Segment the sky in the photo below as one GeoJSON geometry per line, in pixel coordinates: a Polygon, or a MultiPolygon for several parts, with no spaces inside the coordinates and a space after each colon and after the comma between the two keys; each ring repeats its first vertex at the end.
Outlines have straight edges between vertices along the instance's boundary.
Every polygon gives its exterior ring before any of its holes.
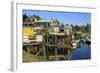
{"type": "Polygon", "coordinates": [[[33,10],[23,10],[22,13],[27,15],[28,16],[37,15],[41,17],[43,19],[48,19],[46,20],[54,19],[58,19],[56,20],[60,21],[60,23],[67,24],[71,25],[69,24],[78,25],[86,25],[88,24],[86,23],[91,24],[91,13],[84,13],[80,12],[82,13],[78,12],[68,12],[54,11],[47,11],[33,10]]]}

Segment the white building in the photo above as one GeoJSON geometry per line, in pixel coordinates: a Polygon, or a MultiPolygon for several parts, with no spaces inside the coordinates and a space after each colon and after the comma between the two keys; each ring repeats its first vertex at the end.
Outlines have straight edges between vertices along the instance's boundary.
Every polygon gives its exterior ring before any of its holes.
{"type": "Polygon", "coordinates": [[[72,27],[70,26],[64,26],[64,31],[68,36],[72,31],[72,27]]]}
{"type": "Polygon", "coordinates": [[[53,31],[56,32],[60,32],[60,29],[58,25],[56,25],[53,27],[53,31]]]}
{"type": "Polygon", "coordinates": [[[58,25],[56,21],[52,20],[37,20],[39,21],[35,21],[33,25],[34,29],[36,29],[40,28],[38,29],[42,28],[43,29],[44,28],[48,30],[49,32],[53,32],[54,31],[58,32],[59,28],[58,30],[58,27],[53,27],[57,25],[58,25]]]}
{"type": "Polygon", "coordinates": [[[52,20],[39,20],[34,22],[34,27],[39,27],[37,26],[42,27],[48,27],[57,25],[56,21],[52,20]]]}

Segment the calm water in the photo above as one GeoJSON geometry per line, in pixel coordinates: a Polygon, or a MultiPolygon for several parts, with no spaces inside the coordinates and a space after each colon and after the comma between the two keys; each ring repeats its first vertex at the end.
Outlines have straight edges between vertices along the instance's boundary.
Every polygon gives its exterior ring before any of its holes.
{"type": "Polygon", "coordinates": [[[91,47],[85,44],[81,43],[80,46],[80,48],[76,50],[72,51],[71,60],[78,60],[87,59],[91,59],[91,47]]]}

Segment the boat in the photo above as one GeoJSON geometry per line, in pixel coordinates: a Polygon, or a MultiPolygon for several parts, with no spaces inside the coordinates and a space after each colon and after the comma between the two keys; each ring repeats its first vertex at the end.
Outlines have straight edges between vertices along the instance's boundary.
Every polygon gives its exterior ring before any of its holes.
{"type": "Polygon", "coordinates": [[[85,41],[85,45],[86,43],[89,47],[91,45],[91,41],[92,40],[88,39],[85,41]]]}
{"type": "Polygon", "coordinates": [[[73,48],[71,49],[75,49],[79,46],[80,40],[73,40],[72,42],[72,46],[73,48]]]}

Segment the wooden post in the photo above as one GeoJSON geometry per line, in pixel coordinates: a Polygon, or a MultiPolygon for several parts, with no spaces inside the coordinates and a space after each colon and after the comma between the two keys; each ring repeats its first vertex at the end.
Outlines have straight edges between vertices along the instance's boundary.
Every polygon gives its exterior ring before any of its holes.
{"type": "Polygon", "coordinates": [[[55,48],[55,62],[57,59],[57,48],[55,48]]]}
{"type": "MultiPolygon", "coordinates": [[[[57,48],[55,46],[55,61],[57,61],[57,48]]],[[[56,45],[57,45],[56,40],[57,38],[55,34],[55,42],[54,40],[55,44],[56,45]]]]}
{"type": "Polygon", "coordinates": [[[30,46],[27,47],[27,52],[30,53],[30,46]]]}
{"type": "MultiPolygon", "coordinates": [[[[46,48],[47,59],[49,59],[49,54],[47,53],[49,53],[48,49],[48,45],[46,48]]],[[[48,40],[49,38],[47,36],[47,42],[49,45],[48,40]]]]}
{"type": "Polygon", "coordinates": [[[70,52],[71,53],[70,49],[68,49],[68,55],[67,56],[69,61],[70,59],[70,54],[71,56],[70,52]]]}
{"type": "Polygon", "coordinates": [[[45,46],[43,46],[44,54],[44,61],[46,61],[46,50],[45,46]]]}
{"type": "Polygon", "coordinates": [[[43,44],[42,45],[44,57],[44,61],[46,61],[46,50],[45,45],[44,45],[46,41],[44,36],[43,44]]]}

